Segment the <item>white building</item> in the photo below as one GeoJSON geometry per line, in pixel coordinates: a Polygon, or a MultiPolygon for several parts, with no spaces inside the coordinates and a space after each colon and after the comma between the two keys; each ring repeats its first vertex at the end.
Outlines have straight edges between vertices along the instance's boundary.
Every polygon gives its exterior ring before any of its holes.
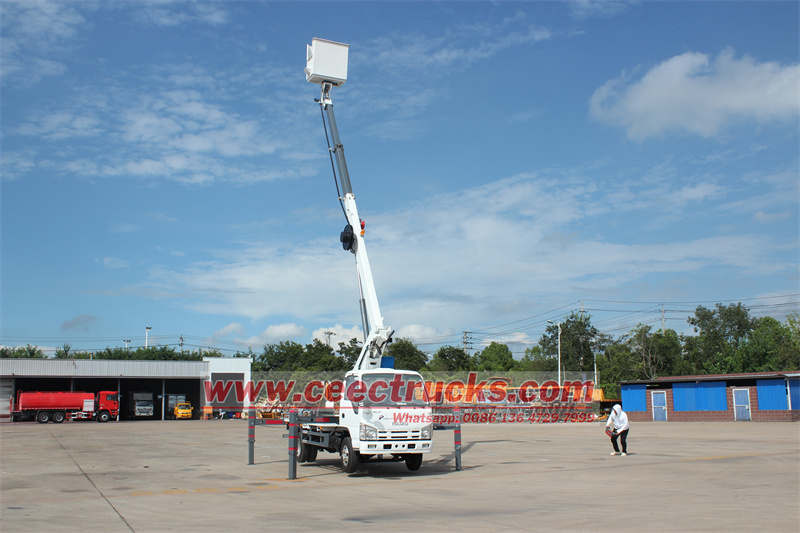
{"type": "Polygon", "coordinates": [[[219,411],[240,411],[249,407],[250,398],[237,398],[236,391],[246,389],[251,379],[251,368],[252,358],[219,358],[209,357],[199,361],[112,360],[60,359],[28,359],[22,358],[0,359],[0,421],[8,421],[10,417],[10,403],[19,391],[81,391],[85,392],[116,391],[121,392],[123,417],[127,398],[134,392],[152,393],[155,404],[155,419],[169,418],[169,407],[177,398],[182,397],[194,407],[194,416],[198,417],[210,408],[219,411]],[[227,397],[221,401],[210,402],[206,392],[216,382],[232,382],[239,382],[243,386],[231,386],[227,397]]]}

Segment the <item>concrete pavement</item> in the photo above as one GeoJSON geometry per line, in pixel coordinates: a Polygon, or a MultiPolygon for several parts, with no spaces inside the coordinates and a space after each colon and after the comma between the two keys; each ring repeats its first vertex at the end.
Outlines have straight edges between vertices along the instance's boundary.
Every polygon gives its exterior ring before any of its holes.
{"type": "Polygon", "coordinates": [[[364,464],[355,475],[341,473],[336,455],[321,452],[316,463],[298,465],[298,480],[288,480],[286,427],[258,426],[254,465],[247,465],[247,420],[96,422],[66,422],[62,424],[10,423],[0,425],[2,472],[2,531],[158,532],[163,531],[306,531],[325,528],[353,531],[526,531],[571,530],[613,531],[670,530],[797,531],[800,527],[800,425],[787,423],[641,423],[633,425],[628,440],[630,456],[609,456],[611,447],[600,423],[463,425],[463,471],[454,471],[453,431],[435,431],[435,448],[418,472],[409,472],[403,463],[364,464]]]}

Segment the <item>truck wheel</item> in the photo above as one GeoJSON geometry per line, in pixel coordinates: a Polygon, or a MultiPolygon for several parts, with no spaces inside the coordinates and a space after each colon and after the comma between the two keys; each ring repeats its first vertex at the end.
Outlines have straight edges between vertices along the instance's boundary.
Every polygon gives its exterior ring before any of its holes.
{"type": "Polygon", "coordinates": [[[309,446],[309,449],[307,461],[311,463],[315,462],[317,457],[318,449],[316,446],[309,446]]]}
{"type": "Polygon", "coordinates": [[[303,463],[308,461],[310,446],[307,444],[302,442],[302,430],[298,436],[297,452],[296,453],[298,463],[303,463]]]}
{"type": "Polygon", "coordinates": [[[420,468],[423,458],[422,454],[410,454],[405,456],[405,460],[407,468],[411,471],[416,471],[420,468]]]}
{"type": "Polygon", "coordinates": [[[98,422],[103,423],[108,422],[110,419],[110,414],[106,411],[101,411],[97,416],[97,418],[98,422]]]}
{"type": "Polygon", "coordinates": [[[38,422],[43,424],[46,423],[50,420],[50,414],[47,412],[43,411],[38,413],[37,414],[36,418],[38,422]]]}
{"type": "Polygon", "coordinates": [[[342,442],[340,452],[341,466],[345,473],[352,473],[356,471],[358,464],[358,454],[354,451],[350,437],[345,437],[342,442]]]}
{"type": "Polygon", "coordinates": [[[65,413],[63,412],[54,412],[52,415],[52,421],[55,423],[62,423],[65,419],[65,413]]]}

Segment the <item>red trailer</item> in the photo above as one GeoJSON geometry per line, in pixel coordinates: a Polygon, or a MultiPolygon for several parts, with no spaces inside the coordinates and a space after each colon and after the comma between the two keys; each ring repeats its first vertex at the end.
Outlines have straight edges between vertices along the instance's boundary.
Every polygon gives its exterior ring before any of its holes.
{"type": "Polygon", "coordinates": [[[77,419],[96,420],[100,422],[105,422],[118,416],[119,406],[119,393],[115,391],[103,391],[96,394],[84,392],[28,392],[19,391],[15,402],[12,396],[10,410],[12,421],[15,414],[35,415],[36,420],[40,423],[46,423],[51,420],[55,423],[60,423],[67,419],[77,419]]]}

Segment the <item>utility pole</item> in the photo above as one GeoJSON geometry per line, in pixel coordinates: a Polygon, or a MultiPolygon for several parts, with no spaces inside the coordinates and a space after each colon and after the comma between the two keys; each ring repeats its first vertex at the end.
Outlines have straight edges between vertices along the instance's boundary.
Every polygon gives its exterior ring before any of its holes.
{"type": "Polygon", "coordinates": [[[330,331],[326,331],[322,334],[325,336],[328,347],[330,347],[330,340],[331,336],[336,332],[330,331]]]}
{"type": "Polygon", "coordinates": [[[462,346],[464,351],[469,355],[468,350],[471,350],[473,348],[472,339],[472,332],[467,331],[463,331],[462,342],[462,346]]]}
{"type": "Polygon", "coordinates": [[[664,306],[662,303],[661,315],[662,329],[661,327],[662,336],[665,332],[665,311],[664,306]]]}
{"type": "MultiPolygon", "coordinates": [[[[558,331],[558,357],[557,361],[558,367],[558,382],[559,388],[561,385],[561,332],[562,334],[561,322],[557,323],[558,331]]],[[[554,324],[551,320],[546,321],[552,325],[554,324]]]]}
{"type": "Polygon", "coordinates": [[[152,328],[153,327],[147,326],[146,327],[146,331],[145,344],[145,348],[148,348],[148,338],[149,332],[152,328]]]}
{"type": "Polygon", "coordinates": [[[184,339],[182,335],[180,337],[180,344],[179,342],[180,350],[180,351],[183,356],[183,353],[184,339]]]}

